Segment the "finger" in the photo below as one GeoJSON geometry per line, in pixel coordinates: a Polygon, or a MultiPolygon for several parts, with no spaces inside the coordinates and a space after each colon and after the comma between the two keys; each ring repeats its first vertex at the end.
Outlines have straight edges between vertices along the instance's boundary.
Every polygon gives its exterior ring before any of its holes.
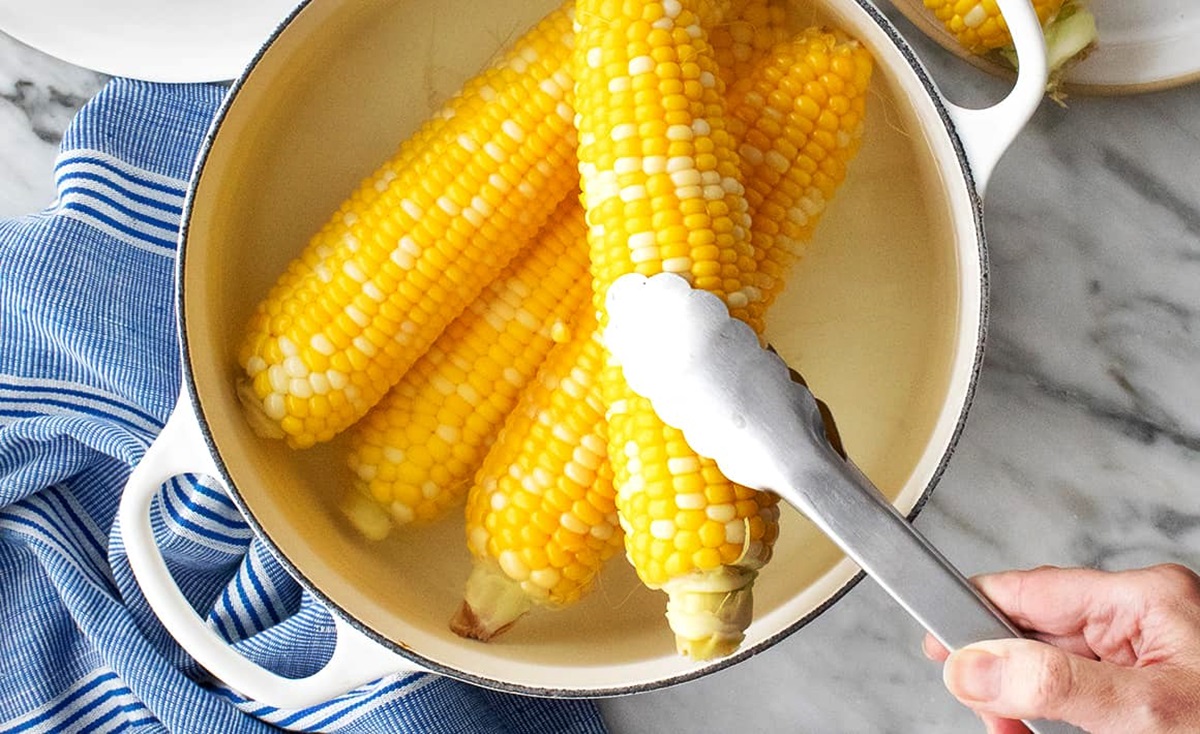
{"type": "Polygon", "coordinates": [[[923,639],[922,644],[922,650],[924,655],[931,660],[938,662],[944,662],[949,654],[949,650],[930,634],[927,633],[923,639]]]}
{"type": "Polygon", "coordinates": [[[1025,634],[1026,637],[1058,647],[1074,655],[1094,660],[1099,659],[1096,653],[1091,647],[1083,636],[1078,634],[1072,635],[1057,635],[1032,631],[1025,634]]]}
{"type": "Polygon", "coordinates": [[[1046,566],[1030,570],[1012,571],[982,575],[972,579],[976,586],[1018,626],[1060,636],[1078,633],[1090,615],[1094,614],[1098,598],[1109,599],[1114,596],[1113,587],[1125,582],[1121,574],[1081,568],[1062,568],[1046,566]]]}
{"type": "Polygon", "coordinates": [[[987,734],[1030,734],[1029,730],[1021,721],[1010,719],[1006,719],[985,714],[979,716],[983,720],[987,734]]]}
{"type": "MultiPolygon", "coordinates": [[[[1096,655],[1084,640],[1078,635],[1061,636],[1035,632],[1026,633],[1027,638],[1040,641],[1063,649],[1070,653],[1091,659],[1097,659],[1096,655]]],[[[929,659],[935,662],[944,662],[951,652],[931,634],[926,633],[922,641],[922,652],[929,659]]]]}
{"type": "Polygon", "coordinates": [[[1140,707],[1133,705],[1142,687],[1140,677],[1150,673],[1074,656],[1060,649],[1032,640],[995,640],[975,644],[951,654],[943,671],[945,685],[957,699],[981,714],[1010,719],[1040,719],[1064,720],[1087,729],[1132,730],[1132,725],[1123,729],[1116,725],[1140,707]]]}
{"type": "Polygon", "coordinates": [[[1138,659],[1129,642],[1142,633],[1142,620],[1148,609],[1165,608],[1176,610],[1176,617],[1194,608],[1196,604],[1181,604],[1180,600],[1200,601],[1200,579],[1184,567],[1166,565],[1124,572],[1107,572],[1090,569],[1044,567],[1027,571],[1013,571],[981,576],[973,580],[983,593],[1008,615],[1018,627],[1046,634],[1057,644],[1080,653],[1084,647],[1103,658],[1129,665],[1138,659]]]}

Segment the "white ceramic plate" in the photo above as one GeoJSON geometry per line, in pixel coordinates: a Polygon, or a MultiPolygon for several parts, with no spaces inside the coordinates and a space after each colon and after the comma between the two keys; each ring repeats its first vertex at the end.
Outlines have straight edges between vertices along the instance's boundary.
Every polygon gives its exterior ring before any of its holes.
{"type": "MultiPolygon", "coordinates": [[[[1149,91],[1177,86],[1200,79],[1200,3],[1195,0],[1091,0],[1086,4],[1097,18],[1099,44],[1085,60],[1068,70],[1063,80],[1072,93],[1125,94],[1149,91]]],[[[920,28],[946,48],[984,68],[997,73],[1011,73],[996,64],[965,53],[925,10],[921,0],[891,0],[893,4],[920,28]]]]}
{"type": "Polygon", "coordinates": [[[1066,80],[1071,84],[1122,91],[1121,87],[1142,88],[1161,88],[1200,78],[1200,4],[1193,0],[1092,0],[1091,7],[1097,19],[1100,42],[1094,53],[1067,73],[1066,80]]]}
{"type": "Polygon", "coordinates": [[[235,78],[274,29],[287,15],[299,0],[77,0],[0,0],[0,30],[35,48],[63,60],[111,75],[166,82],[220,81],[235,78]]]}

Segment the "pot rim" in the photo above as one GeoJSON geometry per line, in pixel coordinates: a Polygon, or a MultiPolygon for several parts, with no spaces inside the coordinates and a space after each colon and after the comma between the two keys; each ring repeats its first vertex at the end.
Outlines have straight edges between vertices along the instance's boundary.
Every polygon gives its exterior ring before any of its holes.
{"type": "MultiPolygon", "coordinates": [[[[228,90],[206,134],[194,163],[182,211],[175,276],[175,303],[183,382],[203,439],[231,499],[248,525],[286,571],[327,609],[372,641],[432,672],[491,689],[518,694],[558,698],[603,698],[658,690],[702,678],[753,657],[800,630],[838,602],[867,575],[860,569],[812,611],[778,632],[721,659],[694,670],[641,683],[592,689],[560,688],[523,685],[465,672],[431,659],[387,637],[360,621],[352,612],[326,595],[284,552],[253,514],[227,467],[217,446],[201,401],[190,354],[184,282],[187,263],[187,248],[196,188],[226,117],[244,85],[283,32],[314,0],[303,0],[278,24],[228,90]]],[[[879,27],[907,63],[936,112],[953,151],[970,205],[979,263],[979,321],[971,367],[958,417],[935,469],[906,517],[910,522],[919,515],[943,475],[959,441],[974,397],[983,361],[989,313],[989,266],[981,197],[964,146],[942,96],[923,63],[896,27],[870,0],[830,0],[854,3],[879,27]]]]}

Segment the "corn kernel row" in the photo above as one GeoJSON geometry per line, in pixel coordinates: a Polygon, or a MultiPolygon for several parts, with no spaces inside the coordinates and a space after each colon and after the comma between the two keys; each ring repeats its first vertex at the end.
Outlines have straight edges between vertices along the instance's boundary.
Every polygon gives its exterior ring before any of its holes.
{"type": "Polygon", "coordinates": [[[819,220],[846,175],[847,167],[861,144],[868,89],[873,69],[872,55],[863,45],[835,31],[816,27],[805,30],[789,41],[773,47],[738,92],[731,96],[730,129],[740,142],[739,147],[747,189],[747,199],[753,220],[752,237],[757,267],[756,284],[761,297],[750,306],[755,318],[765,318],[766,311],[784,286],[786,274],[805,253],[819,220]]]}

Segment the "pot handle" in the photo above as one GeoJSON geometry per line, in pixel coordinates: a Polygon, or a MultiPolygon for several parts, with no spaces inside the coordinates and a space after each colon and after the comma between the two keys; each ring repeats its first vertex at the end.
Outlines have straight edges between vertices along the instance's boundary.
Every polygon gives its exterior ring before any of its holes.
{"type": "Polygon", "coordinates": [[[958,133],[973,173],[977,192],[981,198],[998,161],[1039,105],[1044,95],[1049,73],[1044,35],[1032,4],[1027,0],[997,0],[1013,40],[1019,61],[1019,68],[1015,84],[1007,96],[997,104],[983,109],[965,108],[943,100],[958,133]]]}
{"type": "Polygon", "coordinates": [[[378,644],[333,613],[336,641],[333,655],[322,669],[305,678],[293,679],[274,674],[238,653],[201,619],[175,583],[156,544],[150,520],[151,506],[163,483],[182,473],[199,473],[218,478],[218,474],[187,393],[184,389],[164,428],[132,472],[125,487],[118,511],[121,533],[130,566],[148,604],[180,646],[204,668],[244,696],[274,707],[293,710],[319,704],[390,673],[423,671],[418,665],[378,644]]]}

